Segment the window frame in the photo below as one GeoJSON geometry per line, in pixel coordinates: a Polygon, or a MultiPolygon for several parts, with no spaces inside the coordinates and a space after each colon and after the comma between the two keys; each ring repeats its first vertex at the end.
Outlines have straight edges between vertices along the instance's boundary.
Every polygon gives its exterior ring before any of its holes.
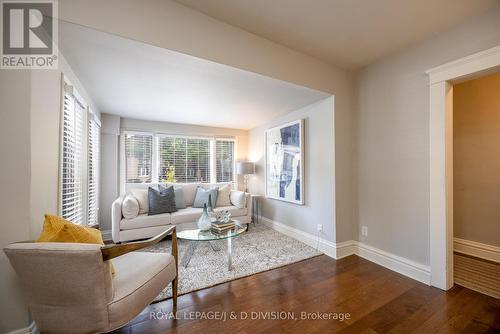
{"type": "Polygon", "coordinates": [[[71,94],[76,103],[80,104],[82,108],[81,127],[80,160],[80,183],[82,195],[81,205],[82,215],[81,225],[86,226],[99,226],[99,210],[100,166],[101,162],[100,153],[100,147],[98,148],[97,169],[97,189],[96,198],[97,202],[96,223],[88,225],[89,211],[89,166],[90,162],[89,157],[89,123],[92,119],[96,122],[100,133],[101,123],[98,117],[91,109],[87,101],[82,96],[66,76],[62,73],[61,77],[60,116],[59,155],[58,168],[58,215],[62,217],[63,213],[64,167],[64,124],[65,116],[64,103],[66,94],[71,94]]]}
{"type": "Polygon", "coordinates": [[[157,159],[156,153],[154,148],[157,140],[154,134],[150,132],[142,131],[126,131],[120,133],[120,171],[121,179],[125,183],[127,183],[127,161],[125,149],[126,149],[126,135],[137,135],[152,136],[151,161],[151,182],[153,183],[156,177],[157,180],[157,172],[154,167],[157,159]]]}
{"type": "MultiPolygon", "coordinates": [[[[126,163],[125,140],[127,134],[153,135],[152,148],[152,180],[151,184],[155,184],[159,183],[159,169],[160,165],[159,148],[159,142],[160,138],[177,138],[196,139],[209,140],[210,179],[208,183],[212,184],[216,183],[216,149],[215,145],[217,140],[232,141],[234,142],[233,176],[232,184],[233,188],[237,188],[238,184],[237,183],[238,179],[235,171],[236,163],[238,158],[237,154],[238,150],[237,148],[238,142],[237,137],[233,136],[198,135],[182,134],[163,132],[149,131],[130,129],[120,129],[120,194],[125,194],[127,190],[127,184],[134,184],[126,182],[127,178],[126,172],[127,168],[126,163]]],[[[186,182],[189,183],[200,183],[198,182],[186,182]]]]}
{"type": "MultiPolygon", "coordinates": [[[[233,148],[233,163],[232,170],[233,176],[232,181],[231,181],[235,188],[237,188],[237,182],[238,178],[237,177],[236,170],[237,156],[238,148],[237,146],[238,142],[235,137],[224,137],[218,136],[220,137],[214,137],[212,142],[213,146],[213,151],[212,162],[214,166],[213,171],[212,180],[216,181],[212,183],[217,183],[217,172],[216,168],[217,166],[216,159],[217,161],[216,149],[216,145],[217,141],[231,141],[234,143],[233,148]]],[[[223,182],[230,182],[228,181],[220,181],[223,182]]]]}

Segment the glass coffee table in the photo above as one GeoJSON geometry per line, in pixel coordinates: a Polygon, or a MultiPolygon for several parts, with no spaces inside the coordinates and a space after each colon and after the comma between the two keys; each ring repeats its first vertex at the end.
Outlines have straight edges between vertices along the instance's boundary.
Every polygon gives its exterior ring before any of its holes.
{"type": "Polygon", "coordinates": [[[181,265],[183,265],[186,269],[196,249],[201,242],[208,242],[214,251],[221,251],[216,242],[220,240],[227,239],[227,248],[228,256],[227,254],[228,271],[232,270],[232,246],[231,239],[244,233],[247,229],[247,224],[244,224],[237,220],[234,220],[235,224],[235,227],[222,233],[215,233],[210,230],[208,231],[200,231],[197,227],[197,223],[184,223],[177,225],[177,238],[189,241],[190,242],[188,248],[181,261],[181,265]]]}

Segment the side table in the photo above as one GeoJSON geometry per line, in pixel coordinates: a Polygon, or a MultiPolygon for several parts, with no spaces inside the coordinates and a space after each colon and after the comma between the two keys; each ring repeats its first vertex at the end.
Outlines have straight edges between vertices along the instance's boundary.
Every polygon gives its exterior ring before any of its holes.
{"type": "Polygon", "coordinates": [[[255,227],[256,223],[259,223],[259,218],[262,214],[263,207],[263,201],[264,197],[263,195],[255,194],[251,194],[252,204],[252,213],[251,221],[254,225],[255,227]]]}

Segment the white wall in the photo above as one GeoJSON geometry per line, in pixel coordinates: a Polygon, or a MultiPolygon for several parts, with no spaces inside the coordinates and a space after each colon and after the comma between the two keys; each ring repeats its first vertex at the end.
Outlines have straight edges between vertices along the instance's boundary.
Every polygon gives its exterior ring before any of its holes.
{"type": "Polygon", "coordinates": [[[100,155],[101,161],[99,199],[100,203],[99,218],[100,227],[102,231],[106,231],[111,230],[111,204],[119,196],[119,145],[120,123],[120,117],[115,115],[105,114],[101,114],[101,146],[100,155]]]}
{"type": "MultiPolygon", "coordinates": [[[[30,239],[30,175],[31,171],[30,160],[30,94],[31,88],[29,71],[0,70],[0,152],[2,159],[0,178],[0,185],[3,195],[0,201],[0,249],[11,243],[30,239]]],[[[16,276],[4,252],[0,251],[0,321],[0,332],[4,333],[19,328],[28,326],[29,322],[28,310],[20,292],[16,276]]]]}
{"type": "Polygon", "coordinates": [[[342,196],[337,196],[335,205],[337,209],[337,241],[351,240],[356,233],[352,218],[353,212],[353,180],[352,165],[353,157],[353,77],[351,73],[340,69],[330,64],[288,48],[230,25],[221,22],[170,0],[146,0],[142,1],[128,0],[60,0],[59,5],[59,16],[64,20],[183,53],[243,69],[330,93],[335,96],[335,122],[336,126],[335,139],[337,190],[342,196]]]}
{"type": "Polygon", "coordinates": [[[423,264],[429,264],[429,93],[428,78],[423,71],[441,64],[500,44],[500,7],[411,48],[406,49],[369,66],[358,73],[356,89],[357,147],[357,187],[358,201],[355,215],[359,226],[366,225],[369,231],[368,237],[357,236],[360,240],[367,244],[423,264]]]}
{"type": "Polygon", "coordinates": [[[249,180],[249,189],[251,193],[265,194],[265,132],[268,128],[299,119],[304,119],[305,124],[304,133],[304,146],[305,160],[304,175],[305,205],[298,205],[268,198],[264,200],[263,211],[263,216],[270,219],[311,234],[317,235],[317,224],[323,224],[323,231],[320,237],[336,243],[335,216],[335,197],[334,118],[334,98],[330,97],[314,104],[305,107],[273,120],[266,125],[250,130],[249,135],[249,159],[256,162],[256,174],[251,176],[249,180]]]}

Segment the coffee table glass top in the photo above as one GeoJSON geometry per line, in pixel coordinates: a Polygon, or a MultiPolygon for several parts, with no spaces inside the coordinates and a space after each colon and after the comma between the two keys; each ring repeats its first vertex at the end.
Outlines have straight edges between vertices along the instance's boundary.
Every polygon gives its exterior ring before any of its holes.
{"type": "Polygon", "coordinates": [[[210,230],[208,231],[200,231],[197,227],[197,223],[184,223],[177,225],[177,238],[186,240],[195,241],[202,241],[219,240],[231,238],[239,235],[246,231],[247,226],[236,220],[234,220],[235,224],[235,227],[221,233],[215,233],[210,230]]]}

